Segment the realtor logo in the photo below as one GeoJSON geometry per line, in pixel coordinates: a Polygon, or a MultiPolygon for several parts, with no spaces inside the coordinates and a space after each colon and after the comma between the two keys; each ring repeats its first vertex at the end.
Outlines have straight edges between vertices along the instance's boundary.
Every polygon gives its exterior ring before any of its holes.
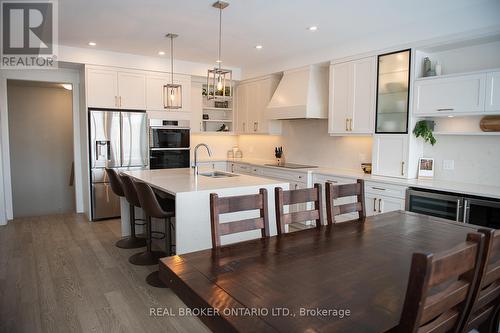
{"type": "Polygon", "coordinates": [[[57,44],[55,43],[57,36],[57,27],[56,23],[57,13],[57,3],[54,1],[36,1],[30,2],[26,1],[1,1],[2,34],[2,49],[1,68],[7,69],[30,68],[52,68],[56,67],[56,54],[57,44]]]}

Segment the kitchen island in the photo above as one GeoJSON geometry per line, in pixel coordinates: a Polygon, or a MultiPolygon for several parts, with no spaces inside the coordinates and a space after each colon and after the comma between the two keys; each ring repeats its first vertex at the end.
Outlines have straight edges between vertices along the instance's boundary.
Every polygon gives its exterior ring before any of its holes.
{"type": "MultiPolygon", "coordinates": [[[[177,254],[183,254],[211,248],[211,238],[209,193],[217,193],[220,197],[238,195],[257,194],[260,188],[265,188],[268,192],[268,200],[270,231],[271,235],[276,235],[276,228],[274,202],[274,187],[289,188],[289,183],[273,179],[214,171],[210,170],[201,171],[196,177],[191,169],[184,168],[179,169],[142,170],[128,171],[124,173],[138,180],[147,183],[158,192],[174,197],[176,213],[175,222],[175,241],[177,254]]],[[[221,243],[225,244],[247,240],[260,237],[260,229],[236,234],[224,236],[221,243]]],[[[258,217],[258,210],[227,214],[220,217],[221,224],[228,221],[249,218],[258,217]]],[[[130,232],[128,210],[128,204],[122,199],[122,212],[121,223],[123,236],[127,236],[130,232]]]]}

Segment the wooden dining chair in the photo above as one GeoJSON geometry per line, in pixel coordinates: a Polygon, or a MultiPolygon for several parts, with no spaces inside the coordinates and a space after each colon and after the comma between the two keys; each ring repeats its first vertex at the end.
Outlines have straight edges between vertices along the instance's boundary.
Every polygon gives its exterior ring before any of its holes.
{"type": "Polygon", "coordinates": [[[414,253],[412,260],[405,300],[399,324],[394,332],[409,333],[434,333],[459,332],[461,322],[465,316],[479,272],[482,254],[484,247],[484,235],[479,233],[472,233],[467,235],[466,241],[451,249],[437,254],[414,253]]]}
{"type": "Polygon", "coordinates": [[[481,229],[478,231],[485,235],[485,250],[483,253],[481,266],[478,279],[475,290],[473,294],[473,301],[466,319],[463,326],[462,332],[468,332],[475,329],[482,333],[497,333],[499,325],[500,301],[500,230],[481,229]]]}
{"type": "Polygon", "coordinates": [[[316,224],[316,227],[320,227],[323,223],[323,213],[322,192],[322,188],[321,184],[316,183],[313,188],[290,190],[284,190],[280,187],[275,187],[275,205],[276,217],[277,233],[280,234],[285,233],[285,226],[292,223],[297,223],[315,220],[316,224]],[[308,203],[310,202],[314,202],[314,210],[305,210],[288,213],[284,213],[284,206],[302,203],[308,203]]]}
{"type": "Polygon", "coordinates": [[[210,193],[210,215],[211,223],[212,245],[212,249],[220,248],[221,244],[221,236],[253,230],[261,230],[262,237],[270,237],[268,210],[268,197],[266,189],[260,189],[259,194],[223,197],[219,197],[216,193],[210,193]],[[259,210],[259,217],[221,223],[219,222],[220,215],[251,210],[259,210]]]}
{"type": "Polygon", "coordinates": [[[364,182],[362,179],[358,179],[356,183],[352,184],[348,184],[336,185],[330,182],[325,184],[327,215],[327,223],[330,224],[336,223],[336,216],[352,213],[358,213],[358,220],[363,221],[366,217],[364,193],[364,182]],[[335,206],[333,201],[341,198],[355,197],[357,198],[356,202],[342,204],[335,206]]]}

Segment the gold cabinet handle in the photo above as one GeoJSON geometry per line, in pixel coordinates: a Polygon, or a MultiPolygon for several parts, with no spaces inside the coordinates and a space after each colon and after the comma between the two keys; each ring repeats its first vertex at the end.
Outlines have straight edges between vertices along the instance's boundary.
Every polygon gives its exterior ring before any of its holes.
{"type": "Polygon", "coordinates": [[[349,119],[349,125],[350,123],[349,127],[350,129],[348,130],[352,131],[352,118],[349,119]]]}
{"type": "Polygon", "coordinates": [[[243,128],[243,132],[247,131],[246,130],[246,124],[244,121],[242,124],[243,128]]]}
{"type": "Polygon", "coordinates": [[[404,167],[405,163],[403,160],[401,163],[401,175],[404,176],[404,167]]]}
{"type": "Polygon", "coordinates": [[[348,118],[345,118],[345,131],[349,131],[348,128],[348,118]]]}
{"type": "Polygon", "coordinates": [[[115,106],[118,107],[119,106],[118,103],[118,96],[115,96],[115,106]]]}

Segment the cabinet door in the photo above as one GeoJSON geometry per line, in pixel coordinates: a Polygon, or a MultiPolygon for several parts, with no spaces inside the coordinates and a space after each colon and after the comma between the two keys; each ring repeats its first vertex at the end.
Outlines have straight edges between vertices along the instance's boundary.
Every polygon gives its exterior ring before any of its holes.
{"type": "Polygon", "coordinates": [[[352,113],[352,63],[343,63],[339,64],[331,65],[330,103],[329,114],[329,133],[334,134],[343,134],[348,133],[349,129],[348,119],[352,113]]]}
{"type": "Polygon", "coordinates": [[[378,198],[377,207],[379,213],[384,213],[401,210],[405,210],[405,200],[396,198],[382,196],[378,198]]]}
{"type": "Polygon", "coordinates": [[[399,135],[391,134],[381,135],[383,134],[373,136],[373,147],[372,151],[373,167],[373,174],[377,175],[403,178],[407,177],[407,163],[408,135],[399,135]]]}
{"type": "Polygon", "coordinates": [[[163,86],[169,83],[167,77],[155,76],[148,76],[146,80],[146,100],[147,110],[156,111],[161,111],[165,110],[164,106],[163,93],[163,86]]]}
{"type": "Polygon", "coordinates": [[[486,74],[474,74],[472,75],[464,75],[455,77],[423,79],[415,82],[414,99],[414,113],[419,114],[437,115],[440,114],[445,115],[451,113],[467,113],[482,112],[484,109],[484,102],[486,74]]]}
{"type": "Polygon", "coordinates": [[[378,199],[376,196],[368,194],[365,194],[365,207],[366,215],[369,216],[374,216],[378,214],[378,207],[377,202],[378,204],[378,199]]]}
{"type": "Polygon", "coordinates": [[[375,57],[370,57],[354,62],[353,73],[353,94],[352,98],[353,102],[352,109],[352,113],[349,120],[349,130],[353,133],[373,133],[375,108],[375,88],[376,74],[375,57]]]}
{"type": "Polygon", "coordinates": [[[117,108],[118,105],[117,72],[111,70],[91,69],[87,69],[87,103],[89,107],[112,108],[117,108]]]}
{"type": "Polygon", "coordinates": [[[487,112],[500,111],[500,72],[487,73],[486,94],[485,109],[487,112]]]}
{"type": "Polygon", "coordinates": [[[248,89],[248,84],[242,84],[237,87],[237,94],[236,92],[237,98],[236,108],[237,114],[237,126],[236,131],[239,133],[247,133],[247,111],[248,89]]]}
{"type": "Polygon", "coordinates": [[[145,74],[141,74],[122,72],[118,72],[118,82],[119,102],[120,108],[129,109],[146,110],[146,78],[145,74]]]}

